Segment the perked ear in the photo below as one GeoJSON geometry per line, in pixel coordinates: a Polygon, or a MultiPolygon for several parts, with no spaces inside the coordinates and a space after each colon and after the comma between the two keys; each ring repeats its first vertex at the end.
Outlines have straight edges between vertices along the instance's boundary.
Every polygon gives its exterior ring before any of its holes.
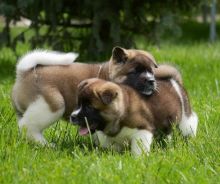
{"type": "Polygon", "coordinates": [[[155,68],[158,68],[158,66],[155,60],[153,58],[153,63],[155,68]]]}
{"type": "Polygon", "coordinates": [[[158,68],[158,66],[154,57],[150,54],[149,53],[149,57],[152,62],[154,67],[157,68],[158,68]]]}
{"type": "Polygon", "coordinates": [[[88,81],[86,80],[84,80],[81,82],[80,83],[78,86],[78,91],[81,91],[88,85],[88,81]]]}
{"type": "Polygon", "coordinates": [[[117,92],[110,89],[107,89],[103,91],[98,93],[98,95],[100,99],[103,103],[103,104],[108,105],[116,98],[118,94],[117,92]]]}
{"type": "Polygon", "coordinates": [[[113,58],[117,63],[121,63],[121,64],[125,63],[127,59],[127,55],[125,49],[122,48],[117,46],[118,47],[114,47],[112,53],[113,58]]]}

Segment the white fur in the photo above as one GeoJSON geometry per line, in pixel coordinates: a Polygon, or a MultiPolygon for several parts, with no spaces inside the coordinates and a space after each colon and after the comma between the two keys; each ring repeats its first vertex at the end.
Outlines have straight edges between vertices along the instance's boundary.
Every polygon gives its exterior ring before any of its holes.
{"type": "Polygon", "coordinates": [[[191,112],[193,113],[188,117],[184,116],[186,117],[183,117],[183,118],[179,125],[179,129],[180,129],[184,137],[185,136],[196,136],[197,129],[198,123],[198,117],[195,112],[191,112]]]}
{"type": "Polygon", "coordinates": [[[153,74],[149,72],[148,73],[147,71],[146,76],[148,79],[149,80],[154,80],[155,78],[153,74]]]}
{"type": "Polygon", "coordinates": [[[78,115],[82,108],[81,106],[80,108],[76,110],[71,113],[71,116],[75,116],[78,115]]]}
{"type": "Polygon", "coordinates": [[[30,52],[23,56],[19,61],[17,65],[17,72],[22,72],[30,70],[32,68],[33,68],[39,64],[42,65],[68,65],[72,63],[78,56],[78,54],[76,53],[62,53],[53,51],[41,50],[37,50],[30,52]]]}
{"type": "Polygon", "coordinates": [[[111,145],[112,144],[110,140],[106,134],[105,135],[103,131],[96,131],[94,135],[93,133],[93,137],[94,143],[98,146],[99,146],[103,148],[109,148],[111,145]]]}
{"type": "Polygon", "coordinates": [[[144,153],[147,153],[147,155],[150,151],[150,146],[152,142],[153,136],[153,135],[150,131],[144,130],[139,130],[137,133],[132,136],[131,143],[131,151],[133,155],[138,156],[144,153]]]}
{"type": "Polygon", "coordinates": [[[24,111],[21,107],[19,101],[18,103],[18,99],[16,96],[15,98],[15,94],[18,94],[14,92],[14,88],[15,90],[19,85],[17,81],[14,86],[13,92],[12,95],[13,93],[14,97],[11,98],[13,98],[13,102],[16,108],[19,112],[23,113],[24,111]]]}
{"type": "Polygon", "coordinates": [[[152,142],[153,134],[150,132],[146,130],[144,130],[132,129],[127,127],[123,127],[119,134],[118,134],[114,137],[112,137],[108,136],[101,131],[97,131],[95,137],[95,143],[104,148],[108,148],[111,147],[117,151],[121,151],[122,150],[124,145],[129,144],[131,144],[131,151],[133,155],[137,156],[143,153],[148,153],[150,150],[150,146],[152,142]]]}
{"type": "Polygon", "coordinates": [[[182,116],[181,120],[179,124],[179,128],[183,135],[184,136],[196,136],[196,134],[198,123],[198,118],[195,112],[191,112],[193,113],[188,117],[186,115],[184,108],[184,103],[182,94],[180,88],[178,84],[175,80],[171,79],[171,83],[172,85],[176,91],[180,99],[181,103],[182,112],[182,116]]]}
{"type": "Polygon", "coordinates": [[[28,108],[23,115],[23,116],[19,121],[19,127],[21,131],[24,127],[26,129],[27,137],[41,143],[41,144],[45,144],[47,143],[42,134],[42,131],[46,128],[50,126],[51,124],[57,120],[62,116],[64,112],[64,108],[61,109],[56,112],[52,112],[48,104],[42,96],[39,96],[36,101],[33,102],[28,108]]]}

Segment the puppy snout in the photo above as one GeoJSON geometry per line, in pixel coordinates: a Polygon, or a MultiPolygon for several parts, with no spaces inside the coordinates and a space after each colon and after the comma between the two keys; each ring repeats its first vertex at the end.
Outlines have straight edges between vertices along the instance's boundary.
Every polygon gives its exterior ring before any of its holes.
{"type": "Polygon", "coordinates": [[[154,75],[148,72],[147,71],[145,78],[146,76],[147,81],[145,82],[149,82],[148,83],[153,85],[155,83],[155,79],[154,75]]]}
{"type": "Polygon", "coordinates": [[[150,78],[149,80],[148,78],[146,82],[151,85],[154,85],[155,81],[155,78],[150,78]]]}
{"type": "Polygon", "coordinates": [[[148,81],[148,79],[146,77],[142,77],[138,80],[143,83],[147,83],[148,81]]]}
{"type": "Polygon", "coordinates": [[[154,85],[155,83],[155,78],[153,77],[149,77],[151,78],[144,76],[146,77],[143,77],[140,79],[141,81],[142,82],[149,85],[154,85]]]}
{"type": "Polygon", "coordinates": [[[74,114],[70,116],[70,120],[72,123],[77,124],[78,123],[78,119],[76,114],[74,114]]]}
{"type": "Polygon", "coordinates": [[[153,84],[155,82],[155,78],[153,74],[149,72],[145,72],[147,73],[142,73],[140,76],[139,80],[144,83],[153,84]]]}
{"type": "Polygon", "coordinates": [[[77,110],[72,113],[70,117],[70,121],[75,124],[78,124],[78,116],[81,109],[81,108],[77,110]]]}

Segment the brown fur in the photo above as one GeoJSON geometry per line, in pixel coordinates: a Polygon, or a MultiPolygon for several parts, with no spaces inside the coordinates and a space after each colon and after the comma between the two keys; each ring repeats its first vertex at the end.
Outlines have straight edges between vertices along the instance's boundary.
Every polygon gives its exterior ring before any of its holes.
{"type": "MultiPolygon", "coordinates": [[[[97,77],[107,80],[112,80],[116,81],[122,74],[125,78],[128,72],[133,69],[134,66],[132,64],[138,57],[142,62],[147,61],[147,66],[150,62],[152,66],[156,64],[154,58],[148,53],[144,51],[134,50],[127,50],[122,48],[116,47],[113,51],[113,55],[109,62],[102,64],[88,64],[74,63],[70,65],[66,66],[38,66],[33,69],[17,75],[17,77],[12,93],[12,100],[15,108],[19,117],[24,113],[30,104],[34,102],[39,95],[43,96],[53,112],[55,112],[59,109],[65,107],[65,111],[64,116],[68,117],[77,104],[76,98],[77,85],[83,80],[88,78],[97,77]],[[115,63],[115,59],[123,56],[126,61],[122,64],[115,63]],[[121,51],[123,53],[117,53],[121,51]]],[[[163,75],[163,71],[157,70],[159,71],[154,73],[160,77],[172,76],[173,70],[167,72],[163,75]]],[[[175,73],[173,76],[176,77],[175,73]]]]}
{"type": "Polygon", "coordinates": [[[30,71],[26,72],[19,77],[13,89],[13,97],[14,102],[16,98],[16,100],[19,105],[19,111],[24,112],[28,107],[37,97],[37,96],[42,95],[50,106],[53,112],[57,111],[61,106],[65,106],[65,113],[67,117],[76,106],[76,98],[77,86],[82,80],[93,77],[96,77],[101,65],[103,70],[100,72],[100,76],[104,79],[108,80],[108,76],[105,75],[108,73],[108,62],[102,65],[74,63],[74,64],[66,66],[40,66],[30,71]]]}
{"type": "MultiPolygon", "coordinates": [[[[110,79],[113,81],[121,83],[122,81],[121,79],[125,80],[126,76],[127,76],[128,72],[130,72],[134,69],[137,64],[141,64],[149,70],[156,68],[157,66],[156,62],[153,56],[149,53],[144,51],[131,49],[129,50],[128,50],[121,48],[115,47],[117,48],[114,48],[112,56],[110,59],[109,71],[110,79]]],[[[157,73],[160,75],[160,72],[157,73]]]]}
{"type": "Polygon", "coordinates": [[[154,75],[155,75],[157,79],[167,79],[172,78],[176,80],[179,84],[183,85],[182,77],[180,72],[176,69],[177,68],[173,66],[168,64],[162,64],[157,67],[159,68],[155,68],[154,71],[154,75]]]}
{"type": "MultiPolygon", "coordinates": [[[[177,93],[173,87],[170,81],[163,81],[165,80],[158,81],[158,91],[152,95],[147,97],[139,94],[133,89],[127,86],[122,84],[118,85],[114,83],[105,81],[100,79],[89,79],[82,82],[79,86],[79,98],[86,97],[90,99],[90,105],[99,111],[103,118],[105,119],[106,125],[104,129],[104,133],[110,136],[113,136],[120,132],[123,127],[135,128],[140,129],[145,129],[154,133],[159,130],[167,134],[170,133],[172,123],[179,122],[181,119],[182,114],[181,103],[179,97],[177,93]],[[108,94],[108,103],[102,103],[105,98],[106,91],[108,94]]],[[[183,97],[184,101],[184,106],[187,110],[187,115],[191,115],[191,108],[185,91],[181,86],[181,90],[183,97]]]]}

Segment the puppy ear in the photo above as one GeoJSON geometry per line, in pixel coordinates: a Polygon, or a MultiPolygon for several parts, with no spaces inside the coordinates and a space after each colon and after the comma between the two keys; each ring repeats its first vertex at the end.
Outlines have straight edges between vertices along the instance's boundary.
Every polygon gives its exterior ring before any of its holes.
{"type": "Polygon", "coordinates": [[[101,79],[95,78],[89,78],[91,79],[86,79],[80,82],[78,86],[78,91],[81,91],[88,87],[89,85],[101,79]]]}
{"type": "Polygon", "coordinates": [[[84,80],[81,82],[80,83],[78,86],[78,91],[81,91],[88,85],[88,81],[86,80],[84,80]]]}
{"type": "Polygon", "coordinates": [[[152,63],[152,67],[158,68],[158,66],[154,57],[153,58],[153,54],[152,56],[149,52],[148,55],[148,57],[152,63]]]}
{"type": "Polygon", "coordinates": [[[158,66],[155,60],[152,60],[153,64],[154,67],[157,68],[158,68],[158,66]]]}
{"type": "Polygon", "coordinates": [[[108,105],[109,104],[117,97],[118,93],[115,91],[108,89],[107,89],[103,91],[98,93],[98,95],[100,99],[103,103],[103,104],[108,105]]]}
{"type": "Polygon", "coordinates": [[[127,59],[127,55],[125,49],[122,48],[117,46],[118,47],[114,47],[112,51],[112,56],[114,60],[118,63],[123,64],[125,63],[127,59]]]}

